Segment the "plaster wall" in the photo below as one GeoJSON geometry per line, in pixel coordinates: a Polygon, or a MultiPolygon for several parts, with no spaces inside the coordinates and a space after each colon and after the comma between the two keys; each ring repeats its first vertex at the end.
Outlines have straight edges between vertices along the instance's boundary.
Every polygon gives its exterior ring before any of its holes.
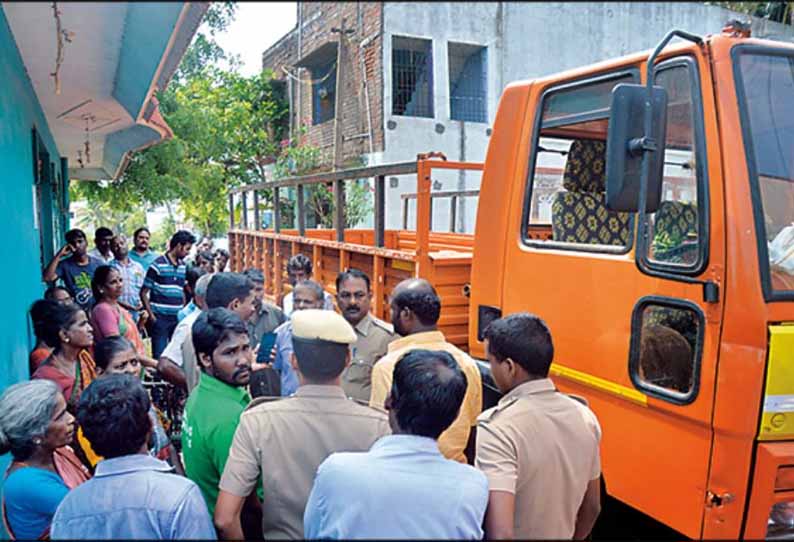
{"type": "MultiPolygon", "coordinates": [[[[650,49],[671,29],[678,28],[702,35],[719,32],[729,18],[749,18],[726,9],[695,2],[670,3],[590,2],[521,3],[517,2],[478,3],[398,3],[384,3],[383,84],[384,152],[369,157],[369,164],[408,161],[421,152],[442,151],[451,160],[484,161],[490,130],[502,90],[509,82],[547,75],[635,52],[650,49]],[[434,119],[392,115],[392,39],[395,35],[433,40],[433,75],[434,119]],[[450,119],[448,45],[450,41],[487,46],[487,85],[488,123],[463,122],[450,119]]],[[[387,228],[401,227],[400,195],[416,191],[415,179],[407,176],[387,184],[387,228]]],[[[793,28],[778,23],[753,19],[753,36],[794,42],[793,28]]],[[[455,190],[479,188],[479,175],[433,175],[436,190],[455,190]]],[[[476,215],[476,197],[461,201],[458,213],[458,231],[472,232],[476,215]]],[[[441,231],[448,231],[449,201],[441,201],[434,208],[434,226],[441,231]]],[[[409,227],[414,219],[411,213],[409,227]]]]}

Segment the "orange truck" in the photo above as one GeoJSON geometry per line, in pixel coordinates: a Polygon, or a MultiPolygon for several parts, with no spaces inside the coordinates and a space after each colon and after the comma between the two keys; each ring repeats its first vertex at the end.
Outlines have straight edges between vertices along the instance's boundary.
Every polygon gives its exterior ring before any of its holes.
{"type": "Polygon", "coordinates": [[[267,292],[276,300],[287,290],[285,266],[288,257],[301,251],[313,259],[316,277],[332,292],[337,271],[356,266],[373,276],[374,312],[388,318],[388,292],[402,277],[423,276],[435,284],[442,297],[441,329],[476,358],[484,358],[482,331],[493,318],[523,310],[538,314],[551,326],[556,352],[551,376],[561,390],[586,397],[601,422],[603,482],[608,495],[691,538],[794,538],[794,244],[794,45],[754,39],[741,24],[732,24],[717,35],[700,37],[673,30],[650,55],[646,52],[508,86],[501,97],[484,166],[422,156],[412,162],[317,175],[246,187],[230,194],[232,221],[229,236],[234,270],[257,265],[267,273],[267,292]],[[432,175],[443,169],[483,170],[474,235],[431,231],[432,175]],[[387,175],[416,173],[416,229],[385,230],[384,180],[387,175]],[[273,229],[261,229],[258,216],[250,226],[245,202],[242,224],[234,224],[235,202],[254,196],[254,214],[259,215],[259,193],[277,197],[287,187],[297,190],[297,228],[281,229],[278,215],[273,229]],[[374,229],[344,228],[343,187],[346,179],[374,179],[374,229]],[[306,229],[302,208],[305,186],[330,183],[335,193],[335,229],[306,229]]]}

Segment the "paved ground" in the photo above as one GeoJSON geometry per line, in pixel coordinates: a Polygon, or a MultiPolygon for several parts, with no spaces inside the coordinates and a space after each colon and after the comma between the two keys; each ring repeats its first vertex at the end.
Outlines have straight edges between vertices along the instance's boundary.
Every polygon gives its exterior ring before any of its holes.
{"type": "Polygon", "coordinates": [[[602,512],[598,519],[591,538],[595,541],[601,540],[687,540],[685,536],[661,524],[642,513],[637,511],[614,499],[607,497],[602,504],[602,512]]]}

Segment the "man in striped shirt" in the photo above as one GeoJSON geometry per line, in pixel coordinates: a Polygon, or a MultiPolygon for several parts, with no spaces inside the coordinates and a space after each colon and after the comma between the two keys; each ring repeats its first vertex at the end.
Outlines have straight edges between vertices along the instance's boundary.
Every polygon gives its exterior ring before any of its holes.
{"type": "Polygon", "coordinates": [[[165,348],[178,322],[177,313],[184,304],[183,288],[185,283],[186,269],[184,259],[188,254],[196,240],[190,232],[181,229],[173,235],[170,241],[168,251],[154,260],[148,268],[141,292],[141,300],[151,323],[152,350],[153,358],[157,360],[165,348]]]}

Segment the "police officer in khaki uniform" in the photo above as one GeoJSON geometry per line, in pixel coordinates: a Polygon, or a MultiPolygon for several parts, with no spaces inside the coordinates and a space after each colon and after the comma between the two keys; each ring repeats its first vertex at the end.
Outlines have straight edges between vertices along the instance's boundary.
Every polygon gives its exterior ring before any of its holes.
{"type": "Polygon", "coordinates": [[[315,309],[294,312],[291,318],[294,350],[290,361],[299,378],[300,386],[294,395],[279,399],[260,399],[252,403],[241,416],[219,486],[220,490],[214,517],[221,539],[243,539],[239,516],[244,502],[252,492],[260,475],[263,483],[263,535],[265,539],[302,539],[304,510],[318,466],[332,453],[342,451],[366,451],[379,438],[390,433],[387,416],[384,412],[359,404],[346,397],[340,385],[342,371],[350,362],[350,345],[356,342],[356,334],[344,318],[335,312],[315,309]]]}
{"type": "Polygon", "coordinates": [[[600,511],[600,427],[594,413],[582,402],[557,391],[547,374],[553,358],[553,346],[549,330],[541,319],[528,313],[517,313],[491,323],[485,333],[486,352],[494,381],[505,395],[496,406],[481,414],[478,419],[475,466],[485,474],[489,483],[489,501],[485,523],[485,539],[583,539],[589,534],[600,511]]]}
{"type": "Polygon", "coordinates": [[[348,396],[368,405],[370,398],[372,369],[376,361],[387,353],[389,343],[396,338],[392,326],[370,314],[372,295],[369,278],[363,271],[351,268],[338,275],[336,280],[337,304],[343,316],[355,330],[358,339],[352,347],[352,361],[342,374],[342,387],[348,396]]]}

